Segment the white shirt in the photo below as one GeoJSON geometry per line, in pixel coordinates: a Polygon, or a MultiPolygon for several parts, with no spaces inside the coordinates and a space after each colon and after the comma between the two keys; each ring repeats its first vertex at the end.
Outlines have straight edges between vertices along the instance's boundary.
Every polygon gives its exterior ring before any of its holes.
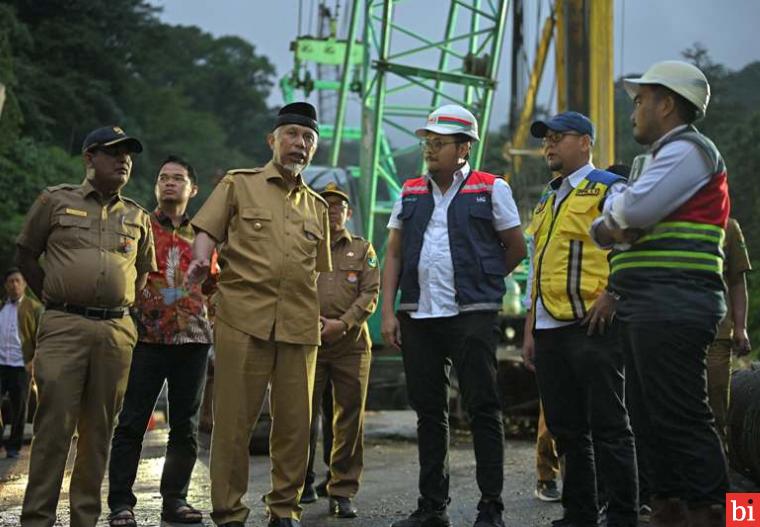
{"type": "Polygon", "coordinates": [[[24,299],[20,299],[18,302],[14,303],[7,301],[0,311],[0,365],[16,367],[23,367],[24,363],[20,337],[18,329],[18,304],[24,299]]]}
{"type": "MultiPolygon", "coordinates": [[[[689,140],[675,140],[662,147],[642,174],[630,186],[616,185],[611,188],[603,209],[603,216],[594,221],[591,228],[591,235],[597,245],[596,228],[602,221],[618,226],[623,229],[629,228],[648,229],[676,210],[688,200],[710,181],[714,170],[700,148],[689,140]]],[[[663,141],[686,128],[686,124],[672,129],[652,145],[652,150],[656,150],[663,141]]],[[[623,250],[630,248],[629,244],[618,244],[617,248],[623,250]]]]}
{"type": "MultiPolygon", "coordinates": [[[[424,176],[425,180],[431,184],[434,207],[433,213],[424,234],[418,268],[418,276],[420,291],[417,310],[409,313],[411,317],[417,319],[455,316],[459,314],[459,308],[455,299],[454,272],[449,240],[448,221],[448,208],[471,169],[467,162],[462,168],[455,173],[452,184],[444,195],[429,173],[424,176]]],[[[493,219],[493,225],[496,231],[504,231],[520,225],[519,215],[509,185],[498,177],[494,182],[491,196],[493,219]]],[[[403,222],[398,217],[402,209],[402,200],[400,196],[394,204],[387,228],[402,230],[403,222]]]]}
{"type": "MultiPolygon", "coordinates": [[[[571,174],[562,179],[559,188],[555,190],[555,197],[553,206],[555,214],[562,201],[596,168],[589,162],[571,174]]],[[[534,310],[535,318],[535,329],[551,329],[571,325],[578,321],[559,321],[552,317],[546,310],[541,300],[540,296],[537,296],[534,310]]],[[[532,277],[534,272],[533,267],[533,259],[531,259],[529,272],[529,276],[532,277]]]]}

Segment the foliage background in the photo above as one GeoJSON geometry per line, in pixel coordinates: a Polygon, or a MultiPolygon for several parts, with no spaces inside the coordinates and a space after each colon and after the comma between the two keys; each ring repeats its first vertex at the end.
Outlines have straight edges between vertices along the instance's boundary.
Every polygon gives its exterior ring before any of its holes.
{"type": "MultiPolygon", "coordinates": [[[[215,37],[194,26],[175,26],[160,22],[156,8],[141,0],[0,0],[0,82],[6,83],[8,96],[0,123],[0,268],[11,266],[15,238],[29,205],[44,186],[80,181],[84,175],[79,153],[84,134],[101,125],[118,124],[145,144],[145,152],[136,158],[133,177],[124,193],[153,208],[153,184],[158,163],[170,152],[190,158],[199,173],[201,192],[190,208],[198,208],[220,174],[232,167],[257,166],[270,156],[264,140],[276,111],[265,103],[274,85],[274,69],[268,58],[257,53],[254,45],[238,37],[215,37]]],[[[711,80],[712,96],[707,118],[698,125],[719,146],[729,168],[733,215],[742,225],[754,265],[760,266],[760,194],[756,181],[760,172],[760,61],[735,72],[712,62],[707,51],[697,44],[683,55],[703,69],[711,80]]],[[[616,88],[616,149],[620,162],[628,163],[643,149],[632,140],[629,119],[631,104],[619,81],[616,88]]],[[[530,160],[512,184],[519,200],[549,177],[541,160],[530,160]]],[[[484,168],[500,174],[508,170],[500,150],[508,134],[506,125],[490,135],[484,168]]],[[[760,347],[760,278],[751,278],[750,328],[753,342],[760,347]]],[[[348,144],[343,155],[346,164],[358,164],[358,146],[348,144]]],[[[417,162],[411,158],[404,161],[411,171],[417,162]]],[[[329,152],[325,143],[316,162],[329,152]]],[[[522,210],[531,209],[531,203],[520,204],[522,210]]]]}

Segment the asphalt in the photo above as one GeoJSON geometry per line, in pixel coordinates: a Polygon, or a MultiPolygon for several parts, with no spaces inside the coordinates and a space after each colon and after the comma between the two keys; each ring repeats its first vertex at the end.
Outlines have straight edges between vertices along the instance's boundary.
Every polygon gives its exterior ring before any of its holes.
{"type": "MultiPolygon", "coordinates": [[[[367,413],[365,438],[365,467],[361,489],[354,502],[361,514],[356,520],[329,518],[326,498],[304,507],[303,527],[387,527],[395,520],[409,514],[416,506],[418,470],[415,415],[410,411],[373,411],[367,413]]],[[[505,456],[504,520],[507,527],[547,527],[562,514],[558,503],[544,503],[534,498],[535,474],[535,453],[533,440],[511,440],[506,441],[505,456]]],[[[470,434],[453,431],[450,461],[452,501],[449,510],[453,527],[473,526],[479,494],[475,480],[475,465],[470,434]]],[[[139,526],[169,526],[160,521],[161,499],[159,489],[167,432],[164,427],[147,433],[134,491],[139,500],[135,511],[139,526]]],[[[27,477],[29,449],[27,445],[18,459],[8,460],[0,453],[0,527],[17,526],[27,477]]],[[[251,510],[246,526],[267,526],[265,510],[260,498],[268,491],[270,464],[267,456],[252,456],[247,502],[251,510]]],[[[189,502],[204,512],[203,526],[213,526],[208,514],[210,510],[208,461],[209,451],[203,447],[195,468],[188,495],[189,502]]],[[[73,454],[69,460],[58,510],[58,526],[69,527],[68,492],[73,454]]],[[[736,491],[757,491],[757,486],[733,472],[732,479],[736,491]]],[[[105,511],[97,526],[106,526],[105,511]]],[[[103,488],[104,508],[107,489],[107,476],[103,488]]],[[[208,436],[201,436],[201,444],[208,445],[208,436]]]]}
{"type": "MultiPolygon", "coordinates": [[[[418,464],[414,413],[410,411],[383,411],[367,413],[365,440],[365,468],[361,488],[355,502],[361,516],[352,520],[329,518],[326,498],[304,507],[303,526],[311,527],[388,527],[392,521],[406,516],[416,507],[418,464]]],[[[535,471],[534,446],[531,441],[509,440],[506,445],[505,484],[505,525],[517,527],[548,525],[562,513],[559,504],[548,504],[534,499],[535,471]]],[[[479,495],[475,480],[475,465],[469,433],[453,432],[450,460],[452,501],[449,512],[454,526],[468,526],[474,523],[479,495]]],[[[159,487],[167,432],[162,428],[147,433],[134,491],[139,500],[135,511],[139,526],[169,525],[160,521],[161,501],[159,487]]],[[[9,460],[0,455],[0,526],[17,526],[27,477],[29,449],[27,445],[18,459],[9,460]]],[[[252,456],[247,503],[252,508],[246,526],[266,526],[265,509],[259,498],[269,490],[269,459],[264,456],[252,456]]],[[[208,450],[202,449],[194,471],[188,497],[189,502],[204,512],[203,526],[213,526],[208,514],[210,510],[208,459],[208,450]]],[[[72,457],[69,461],[58,510],[59,526],[69,526],[68,489],[72,457]]],[[[103,488],[104,508],[107,485],[107,476],[103,488]]],[[[106,526],[105,512],[98,525],[106,526]]]]}

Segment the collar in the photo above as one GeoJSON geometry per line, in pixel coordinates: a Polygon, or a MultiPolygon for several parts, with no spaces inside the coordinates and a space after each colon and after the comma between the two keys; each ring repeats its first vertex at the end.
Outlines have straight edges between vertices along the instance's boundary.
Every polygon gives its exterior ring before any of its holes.
{"type": "Polygon", "coordinates": [[[660,147],[667,139],[680,132],[687,129],[690,125],[684,124],[675,127],[669,131],[652,143],[650,147],[650,151],[657,151],[660,147]]]}
{"type": "MultiPolygon", "coordinates": [[[[454,174],[453,183],[456,184],[464,180],[470,174],[471,170],[469,163],[465,161],[465,164],[457,170],[454,174]]],[[[429,171],[422,177],[425,179],[426,183],[430,183],[432,180],[432,176],[429,171]]]]}
{"type": "MultiPolygon", "coordinates": [[[[161,225],[173,228],[173,223],[170,217],[163,212],[158,206],[153,212],[154,217],[161,225]]],[[[187,213],[184,213],[180,222],[180,226],[184,226],[190,222],[190,219],[187,213]]]]}
{"type": "Polygon", "coordinates": [[[0,304],[0,307],[5,307],[3,306],[9,305],[20,306],[20,305],[24,299],[24,295],[23,295],[15,302],[10,301],[7,297],[3,299],[2,304],[0,304]]]}
{"type": "Polygon", "coordinates": [[[338,235],[334,240],[331,240],[331,245],[336,247],[338,243],[345,240],[349,243],[353,242],[353,238],[351,234],[348,230],[344,228],[338,235]]]}
{"type": "MultiPolygon", "coordinates": [[[[275,166],[273,161],[271,159],[265,166],[263,170],[265,174],[266,179],[269,181],[274,179],[278,179],[285,183],[285,179],[279,171],[275,166]]],[[[295,189],[300,189],[305,186],[303,180],[302,173],[295,176],[296,184],[295,189]]]]}
{"type": "MultiPolygon", "coordinates": [[[[94,193],[99,200],[101,195],[97,189],[93,186],[88,178],[85,178],[85,181],[82,183],[81,188],[84,197],[88,197],[90,195],[94,193]]],[[[117,192],[109,201],[109,203],[115,200],[122,200],[120,193],[121,192],[117,192]]]]}
{"type": "Polygon", "coordinates": [[[576,188],[595,168],[593,164],[589,162],[578,169],[574,172],[567,176],[554,178],[550,183],[551,188],[554,190],[558,190],[564,180],[567,180],[571,187],[576,188]]]}

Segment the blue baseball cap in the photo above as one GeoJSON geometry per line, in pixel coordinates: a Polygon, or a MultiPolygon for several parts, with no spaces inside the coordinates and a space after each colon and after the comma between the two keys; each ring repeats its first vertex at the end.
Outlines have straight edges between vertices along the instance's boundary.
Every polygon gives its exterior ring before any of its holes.
{"type": "Polygon", "coordinates": [[[595,127],[589,118],[582,114],[574,111],[569,111],[558,114],[547,120],[538,120],[532,123],[530,130],[532,136],[538,138],[544,138],[549,130],[559,132],[568,132],[572,131],[577,132],[583,135],[589,135],[593,143],[595,136],[595,127]]]}

